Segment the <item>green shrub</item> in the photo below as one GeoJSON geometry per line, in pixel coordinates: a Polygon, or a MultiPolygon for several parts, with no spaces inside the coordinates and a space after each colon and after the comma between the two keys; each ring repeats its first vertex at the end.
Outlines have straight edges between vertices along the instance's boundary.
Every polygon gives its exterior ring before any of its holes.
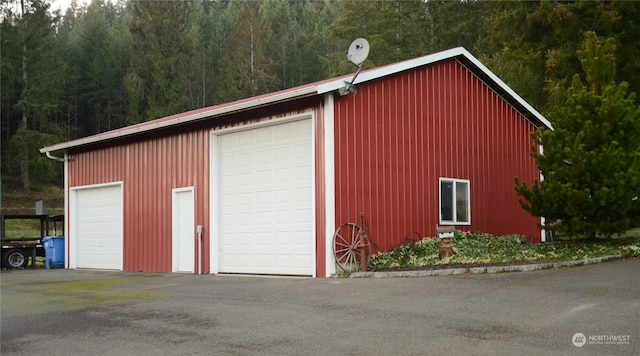
{"type": "Polygon", "coordinates": [[[640,257],[640,237],[594,240],[580,240],[529,244],[524,237],[519,235],[506,235],[497,237],[493,235],[479,232],[473,232],[456,231],[452,240],[454,247],[454,256],[440,260],[438,256],[438,247],[441,239],[433,238],[425,238],[413,244],[405,244],[395,247],[391,251],[377,254],[372,256],[368,267],[369,270],[383,270],[454,264],[502,264],[518,262],[572,260],[577,260],[614,255],[621,255],[627,257],[640,257]]]}

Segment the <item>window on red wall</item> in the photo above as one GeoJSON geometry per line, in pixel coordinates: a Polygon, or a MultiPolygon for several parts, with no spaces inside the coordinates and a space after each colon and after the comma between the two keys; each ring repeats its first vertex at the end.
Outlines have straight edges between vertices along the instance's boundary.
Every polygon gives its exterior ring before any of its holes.
{"type": "Polygon", "coordinates": [[[470,219],[471,215],[470,206],[470,197],[469,180],[446,178],[439,178],[440,188],[440,224],[470,225],[470,219]]]}

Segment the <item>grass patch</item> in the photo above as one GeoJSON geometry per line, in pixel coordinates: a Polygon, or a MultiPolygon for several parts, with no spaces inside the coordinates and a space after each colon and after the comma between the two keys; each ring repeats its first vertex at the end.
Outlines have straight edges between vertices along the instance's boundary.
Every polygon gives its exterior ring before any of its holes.
{"type": "MultiPolygon", "coordinates": [[[[34,219],[6,219],[5,222],[5,239],[13,239],[17,240],[25,238],[41,238],[40,224],[40,220],[34,219]]],[[[45,236],[47,233],[45,230],[45,236]]]]}
{"type": "Polygon", "coordinates": [[[493,235],[482,233],[471,233],[457,230],[452,240],[454,247],[454,256],[440,260],[438,256],[438,248],[440,240],[436,238],[426,238],[414,244],[407,244],[399,246],[388,252],[377,254],[371,257],[368,269],[374,271],[425,267],[429,266],[452,265],[507,264],[520,262],[580,260],[615,255],[620,255],[626,257],[640,257],[640,236],[636,236],[608,239],[561,241],[545,243],[528,243],[524,237],[517,235],[508,235],[497,237],[493,235]]]}
{"type": "Polygon", "coordinates": [[[54,313],[85,309],[135,301],[144,301],[171,298],[171,294],[155,292],[128,287],[122,288],[116,287],[119,285],[135,283],[146,276],[113,279],[73,281],[65,282],[39,283],[23,287],[19,286],[24,283],[16,283],[2,282],[2,287],[12,289],[8,291],[3,291],[2,306],[3,315],[9,317],[21,317],[31,315],[54,313]]]}

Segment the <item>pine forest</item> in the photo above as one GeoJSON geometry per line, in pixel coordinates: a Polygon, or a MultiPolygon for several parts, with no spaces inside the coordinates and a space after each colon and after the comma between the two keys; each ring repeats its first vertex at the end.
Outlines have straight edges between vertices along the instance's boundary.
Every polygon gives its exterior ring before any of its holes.
{"type": "Polygon", "coordinates": [[[367,69],[460,46],[468,50],[542,114],[548,113],[558,95],[569,88],[575,73],[584,76],[577,53],[586,33],[591,31],[603,38],[611,38],[615,45],[616,82],[628,82],[630,92],[640,93],[640,2],[626,1],[501,1],[381,0],[196,0],[184,1],[94,0],[80,5],[75,1],[63,12],[53,9],[50,0],[1,0],[0,114],[3,182],[9,180],[28,192],[31,184],[61,184],[62,165],[46,158],[38,151],[41,147],[187,111],[288,88],[353,72],[355,67],[346,60],[346,51],[353,38],[364,37],[370,42],[371,52],[363,67],[367,69]]]}

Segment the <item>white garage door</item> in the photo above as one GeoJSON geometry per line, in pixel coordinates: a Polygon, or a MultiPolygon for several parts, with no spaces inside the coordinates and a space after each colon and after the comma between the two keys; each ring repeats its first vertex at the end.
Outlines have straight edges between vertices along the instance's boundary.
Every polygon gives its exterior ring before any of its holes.
{"type": "Polygon", "coordinates": [[[123,224],[122,191],[121,184],[111,186],[79,189],[75,190],[75,206],[73,219],[75,228],[71,242],[75,244],[77,268],[111,269],[122,270],[123,258],[123,224]]]}
{"type": "Polygon", "coordinates": [[[217,141],[218,163],[217,167],[218,183],[218,243],[219,271],[223,273],[280,274],[291,275],[313,275],[314,269],[313,202],[312,176],[313,168],[311,119],[306,119],[220,135],[217,141]]]}

